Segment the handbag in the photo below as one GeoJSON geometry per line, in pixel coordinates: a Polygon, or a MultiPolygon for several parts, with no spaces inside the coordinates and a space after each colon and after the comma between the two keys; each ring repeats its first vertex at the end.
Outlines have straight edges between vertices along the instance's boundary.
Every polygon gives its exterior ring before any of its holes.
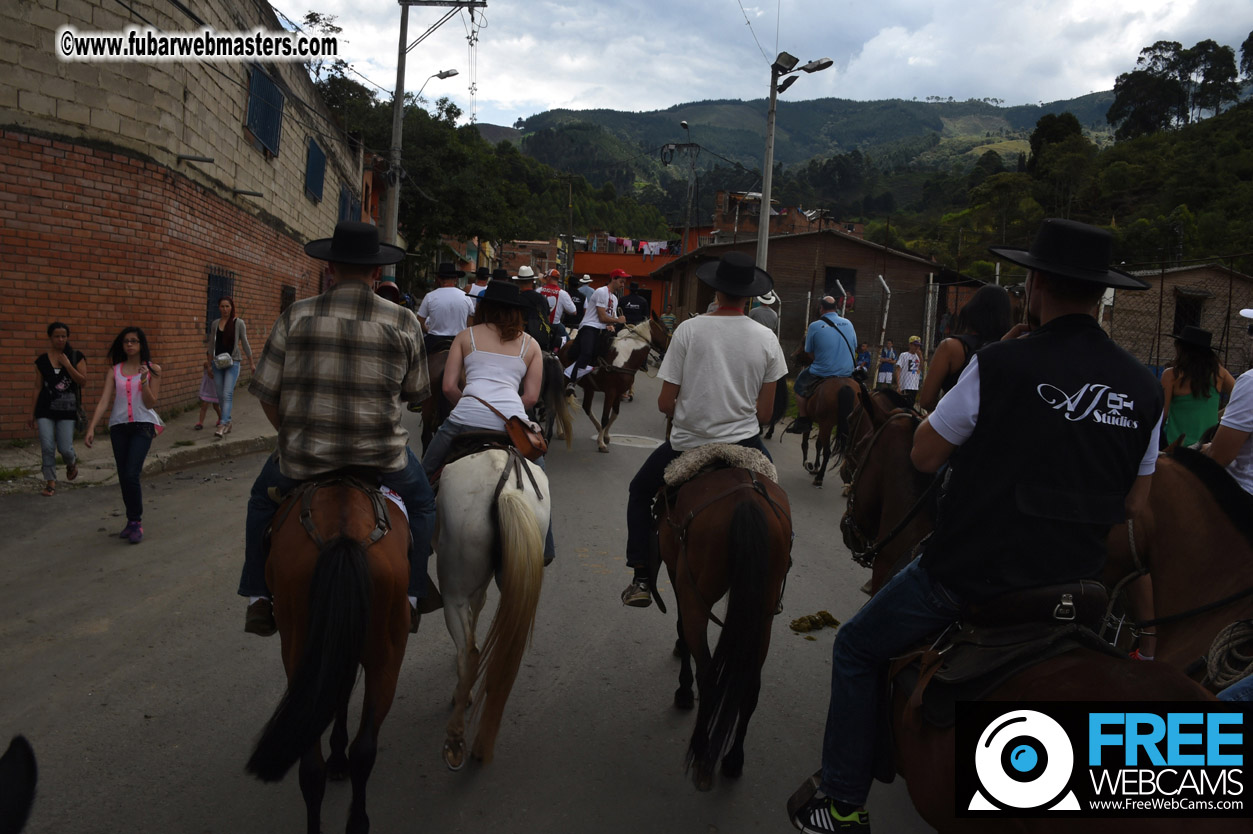
{"type": "Polygon", "coordinates": [[[216,355],[213,360],[213,365],[218,369],[226,369],[232,366],[233,362],[234,362],[232,354],[224,352],[216,355]]]}
{"type": "Polygon", "coordinates": [[[531,428],[531,423],[516,416],[506,417],[492,405],[476,395],[467,395],[477,400],[505,422],[505,431],[509,438],[510,442],[522,456],[533,462],[545,454],[547,450],[547,443],[542,433],[531,428]]]}

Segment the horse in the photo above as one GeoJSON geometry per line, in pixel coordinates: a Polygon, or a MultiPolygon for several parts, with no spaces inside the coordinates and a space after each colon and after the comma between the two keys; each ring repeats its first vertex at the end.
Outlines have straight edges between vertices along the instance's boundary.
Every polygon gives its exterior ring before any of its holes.
{"type": "Polygon", "coordinates": [[[353,788],[347,830],[351,834],[368,832],[365,788],[376,758],[379,730],[391,707],[410,629],[408,527],[403,511],[376,489],[354,478],[334,477],[305,483],[281,504],[273,526],[266,572],[267,583],[274,593],[274,611],[281,638],[281,652],[288,679],[287,690],[259,738],[246,769],[265,782],[279,781],[300,758],[299,781],[306,806],[308,834],[320,832],[320,811],[327,775],[337,780],[350,775],[353,788]],[[347,710],[359,666],[364,670],[365,689],[359,731],[348,749],[347,710]],[[334,718],[329,765],[322,757],[321,735],[334,718]]]}
{"type": "Polygon", "coordinates": [[[776,381],[775,400],[769,422],[765,426],[766,430],[763,436],[764,439],[771,439],[777,423],[785,416],[790,400],[790,390],[788,386],[790,374],[776,381]]]}
{"type": "MultiPolygon", "coordinates": [[[[576,382],[583,390],[583,410],[596,428],[598,452],[607,453],[610,439],[609,430],[617,416],[622,398],[633,386],[635,373],[647,365],[653,352],[662,353],[669,345],[669,335],[664,326],[654,317],[637,325],[623,327],[614,337],[604,360],[576,382]],[[597,421],[592,412],[592,401],[597,390],[604,394],[601,420],[597,421]]],[[[577,343],[573,340],[562,348],[560,355],[564,367],[569,367],[577,358],[577,343]]]]}
{"type": "Polygon", "coordinates": [[[437,527],[435,550],[446,625],[456,647],[458,681],[442,756],[452,771],[464,767],[466,712],[474,685],[478,684],[471,720],[477,716],[478,729],[470,755],[484,763],[490,763],[506,703],[532,632],[542,584],[544,540],[551,513],[551,497],[545,472],[510,449],[490,449],[456,459],[443,467],[437,499],[437,527]],[[480,652],[475,644],[477,620],[485,601],[487,585],[495,575],[501,600],[480,652]],[[495,483],[495,493],[485,487],[495,483]]]}
{"type": "Polygon", "coordinates": [[[821,489],[829,461],[833,455],[839,458],[847,448],[849,420],[855,406],[861,383],[850,377],[828,377],[821,382],[809,400],[808,408],[811,418],[817,426],[817,437],[813,464],[808,463],[809,431],[802,435],[802,462],[807,472],[814,474],[813,485],[821,489]],[[835,429],[835,439],[831,438],[835,429]]]}
{"type": "Polygon", "coordinates": [[[444,372],[449,351],[445,350],[427,355],[430,395],[421,404],[422,425],[421,444],[424,452],[438,429],[451,412],[452,406],[443,394],[442,385],[444,372]]]}
{"type": "Polygon", "coordinates": [[[564,391],[565,381],[561,360],[552,352],[544,352],[542,359],[543,365],[543,375],[540,395],[534,410],[534,420],[542,426],[545,441],[551,444],[555,425],[560,431],[560,437],[565,438],[567,450],[572,448],[572,421],[564,391]]]}
{"type": "Polygon", "coordinates": [[[757,705],[762,670],[770,644],[770,629],[790,563],[792,531],[788,496],[772,479],[742,468],[722,468],[701,473],[680,487],[672,506],[663,509],[659,525],[659,552],[668,572],[678,605],[678,642],[675,647],[681,662],[679,686],[674,695],[675,706],[686,711],[693,707],[691,658],[695,659],[700,706],[685,759],[699,790],[710,790],[717,761],[722,756],[722,774],[733,779],[742,775],[743,746],[749,721],[757,705]],[[729,599],[720,637],[711,657],[707,636],[707,621],[719,622],[711,607],[725,596],[729,599]]]}
{"type": "Polygon", "coordinates": [[[1154,620],[1147,624],[1157,628],[1156,662],[1170,665],[1200,679],[1204,673],[1206,686],[1219,689],[1247,670],[1247,660],[1231,670],[1222,669],[1225,648],[1214,646],[1217,636],[1233,623],[1253,619],[1253,500],[1215,461],[1189,448],[1179,448],[1159,456],[1152,480],[1147,510],[1133,518],[1130,531],[1122,524],[1110,538],[1110,555],[1105,575],[1108,584],[1117,585],[1141,566],[1153,577],[1154,620]]]}
{"type": "Polygon", "coordinates": [[[0,834],[17,834],[24,828],[35,799],[38,776],[38,770],[33,748],[24,736],[19,735],[14,737],[4,755],[0,757],[0,834]]]}
{"type": "Polygon", "coordinates": [[[892,388],[881,388],[871,391],[863,384],[860,390],[856,406],[849,420],[844,454],[840,466],[841,479],[847,485],[851,483],[856,471],[856,462],[859,458],[858,451],[877,426],[883,422],[887,415],[897,410],[913,410],[905,397],[892,388]]]}

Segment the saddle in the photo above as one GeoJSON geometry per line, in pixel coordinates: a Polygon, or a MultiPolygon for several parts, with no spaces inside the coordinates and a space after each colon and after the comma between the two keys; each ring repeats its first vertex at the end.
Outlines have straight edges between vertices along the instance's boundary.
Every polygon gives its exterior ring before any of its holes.
{"type": "Polygon", "coordinates": [[[664,474],[664,483],[674,493],[685,483],[706,471],[722,468],[743,468],[757,473],[777,483],[778,479],[776,467],[761,451],[736,444],[711,443],[683,453],[667,465],[664,474]]]}
{"type": "Polygon", "coordinates": [[[951,727],[955,720],[955,704],[959,701],[979,701],[1014,675],[1036,664],[1081,647],[1122,658],[1123,654],[1098,636],[1107,603],[1107,592],[1099,582],[1086,580],[1019,591],[966,607],[959,622],[950,627],[929,648],[921,648],[893,661],[889,675],[892,688],[911,693],[905,720],[923,720],[936,727],[951,727]]]}
{"type": "Polygon", "coordinates": [[[281,506],[272,523],[263,534],[263,549],[268,554],[273,530],[279,529],[296,506],[300,505],[299,521],[319,550],[327,544],[318,532],[312,520],[312,498],[319,489],[330,486],[346,486],[360,491],[370,499],[375,517],[375,526],[360,544],[367,549],[392,530],[386,500],[378,486],[379,473],[374,469],[352,467],[333,471],[302,482],[291,492],[283,494],[271,489],[269,497],[281,506]]]}

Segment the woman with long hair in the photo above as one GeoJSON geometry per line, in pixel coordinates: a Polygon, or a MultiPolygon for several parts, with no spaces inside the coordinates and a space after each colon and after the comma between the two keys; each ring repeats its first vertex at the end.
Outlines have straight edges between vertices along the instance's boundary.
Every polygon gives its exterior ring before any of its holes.
{"type": "MultiPolygon", "coordinates": [[[[524,332],[528,307],[516,285],[493,279],[478,297],[474,325],[463,330],[454,337],[446,362],[442,391],[454,408],[431,439],[421,463],[429,478],[441,468],[457,435],[474,430],[504,431],[504,421],[492,408],[509,418],[516,416],[526,420],[526,412],[539,398],[543,375],[542,352],[535,341],[524,332]],[[464,373],[464,390],[459,384],[464,373]]],[[[553,560],[554,548],[550,522],[545,548],[545,564],[553,560]]],[[[543,457],[536,462],[543,468],[543,457]]]]}
{"type": "Polygon", "coordinates": [[[1176,354],[1172,363],[1163,373],[1161,380],[1164,392],[1165,441],[1169,445],[1182,436],[1182,445],[1196,444],[1207,430],[1217,424],[1220,395],[1229,395],[1236,384],[1233,376],[1219,363],[1217,355],[1211,348],[1212,333],[1196,326],[1185,326],[1175,337],[1176,354]]]}
{"type": "Polygon", "coordinates": [[[40,493],[46,497],[54,497],[56,484],[56,454],[59,449],[65,464],[67,480],[73,481],[78,475],[77,461],[73,446],[73,435],[80,399],[81,386],[86,384],[86,361],[84,355],[70,346],[68,342],[70,330],[66,324],[56,321],[49,324],[46,331],[49,342],[49,348],[35,360],[36,375],[31,407],[32,415],[28,421],[28,428],[37,428],[41,447],[42,476],[46,484],[40,493]]]}
{"type": "Polygon", "coordinates": [[[246,355],[251,372],[256,370],[244,320],[237,316],[233,296],[223,296],[218,303],[220,317],[212,322],[206,338],[206,352],[205,369],[212,371],[220,413],[220,417],[215,433],[215,438],[220,438],[231,431],[233,393],[240,374],[241,357],[246,355]]]}
{"type": "Polygon", "coordinates": [[[933,354],[928,372],[922,387],[919,402],[924,409],[930,410],[934,408],[942,395],[952,388],[976,351],[988,343],[1000,340],[1012,327],[1010,294],[1003,288],[995,285],[985,285],[978,290],[957,314],[953,336],[943,340],[933,354]]]}
{"type": "Polygon", "coordinates": [[[106,378],[100,400],[89,423],[84,440],[88,448],[93,446],[96,427],[111,404],[108,426],[128,523],[118,536],[136,544],[143,540],[142,518],[143,510],[140,478],[145,460],[153,439],[165,427],[155,409],[159,400],[161,367],[152,362],[149,346],[145,334],[139,327],[128,326],[119,333],[109,349],[111,368],[106,378]]]}

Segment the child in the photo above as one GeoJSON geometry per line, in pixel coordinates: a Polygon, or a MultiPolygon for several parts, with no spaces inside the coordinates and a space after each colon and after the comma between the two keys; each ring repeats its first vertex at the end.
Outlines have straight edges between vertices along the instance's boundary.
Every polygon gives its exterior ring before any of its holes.
{"type": "Polygon", "coordinates": [[[911,407],[915,404],[918,392],[921,386],[922,374],[922,352],[921,338],[917,336],[911,336],[908,343],[908,352],[902,355],[897,366],[898,370],[898,390],[908,401],[911,407]]]}
{"type": "Polygon", "coordinates": [[[893,347],[893,340],[887,339],[881,351],[876,383],[881,385],[894,386],[896,382],[895,373],[897,354],[893,347]]]}
{"type": "Polygon", "coordinates": [[[863,370],[868,372],[871,359],[870,351],[867,343],[863,342],[859,344],[855,365],[855,370],[863,370]]]}
{"type": "Polygon", "coordinates": [[[203,425],[208,406],[212,404],[220,423],[221,411],[216,394],[216,388],[213,380],[207,369],[202,376],[202,381],[199,392],[200,408],[198,420],[193,428],[197,431],[203,430],[203,425]]]}

